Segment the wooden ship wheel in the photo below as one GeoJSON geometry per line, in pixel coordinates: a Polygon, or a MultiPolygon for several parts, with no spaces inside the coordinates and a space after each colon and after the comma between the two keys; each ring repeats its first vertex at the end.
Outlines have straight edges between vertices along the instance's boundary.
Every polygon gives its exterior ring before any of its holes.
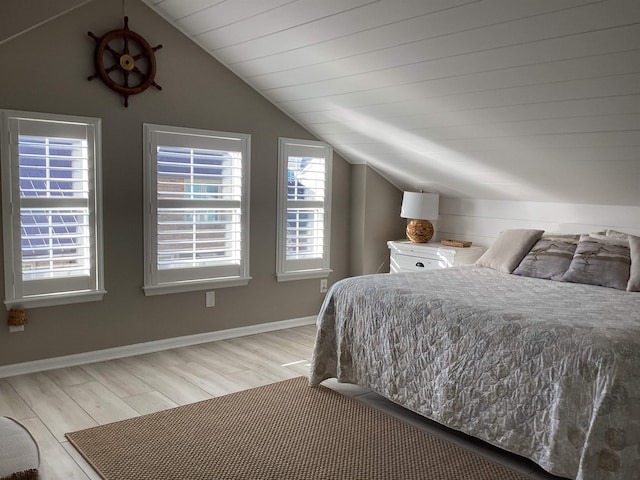
{"type": "Polygon", "coordinates": [[[128,17],[124,16],[124,28],[110,31],[100,38],[91,32],[87,34],[96,41],[94,60],[96,73],[88,77],[88,81],[99,77],[107,86],[124,97],[124,106],[128,108],[128,97],[142,92],[151,86],[159,90],[163,89],[154,81],[156,69],[155,51],[162,48],[162,44],[152,48],[142,36],[128,29],[128,17]]]}

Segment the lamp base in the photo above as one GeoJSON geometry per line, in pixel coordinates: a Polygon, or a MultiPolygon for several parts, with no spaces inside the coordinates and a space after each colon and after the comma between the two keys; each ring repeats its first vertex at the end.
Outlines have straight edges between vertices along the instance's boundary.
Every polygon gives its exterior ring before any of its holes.
{"type": "Polygon", "coordinates": [[[415,219],[411,219],[408,224],[406,230],[406,235],[412,243],[427,243],[433,237],[434,231],[433,226],[429,220],[415,219]]]}

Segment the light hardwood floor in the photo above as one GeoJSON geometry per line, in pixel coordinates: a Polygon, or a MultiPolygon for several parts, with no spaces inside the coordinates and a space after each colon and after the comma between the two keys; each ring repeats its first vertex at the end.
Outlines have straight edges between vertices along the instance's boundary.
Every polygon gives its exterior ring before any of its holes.
{"type": "MultiPolygon", "coordinates": [[[[0,414],[16,418],[28,428],[40,445],[46,480],[96,480],[100,478],[65,439],[65,433],[133,417],[295,377],[308,374],[315,331],[315,325],[309,325],[127,358],[0,379],[0,414]]],[[[531,463],[476,442],[464,436],[442,428],[407,411],[360,387],[327,381],[326,385],[449,440],[514,468],[537,480],[556,478],[545,474],[531,463]]]]}

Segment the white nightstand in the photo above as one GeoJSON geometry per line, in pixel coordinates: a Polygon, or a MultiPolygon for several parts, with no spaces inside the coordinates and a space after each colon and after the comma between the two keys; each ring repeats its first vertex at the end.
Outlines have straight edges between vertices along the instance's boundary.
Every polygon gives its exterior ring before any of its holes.
{"type": "Polygon", "coordinates": [[[445,268],[466,264],[474,263],[485,251],[484,247],[474,246],[463,248],[443,246],[439,243],[414,244],[407,240],[401,241],[390,241],[387,243],[391,253],[390,263],[391,267],[391,273],[417,271],[445,268]]]}

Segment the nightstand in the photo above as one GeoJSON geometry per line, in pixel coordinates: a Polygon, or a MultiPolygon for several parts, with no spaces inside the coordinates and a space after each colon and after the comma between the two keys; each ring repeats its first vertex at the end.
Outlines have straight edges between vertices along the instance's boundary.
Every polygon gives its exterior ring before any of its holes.
{"type": "Polygon", "coordinates": [[[437,269],[473,263],[484,253],[485,247],[474,246],[463,248],[443,246],[439,243],[428,243],[420,244],[412,243],[406,239],[401,241],[389,241],[387,244],[391,253],[390,266],[391,264],[391,273],[420,271],[432,269],[437,269]]]}

